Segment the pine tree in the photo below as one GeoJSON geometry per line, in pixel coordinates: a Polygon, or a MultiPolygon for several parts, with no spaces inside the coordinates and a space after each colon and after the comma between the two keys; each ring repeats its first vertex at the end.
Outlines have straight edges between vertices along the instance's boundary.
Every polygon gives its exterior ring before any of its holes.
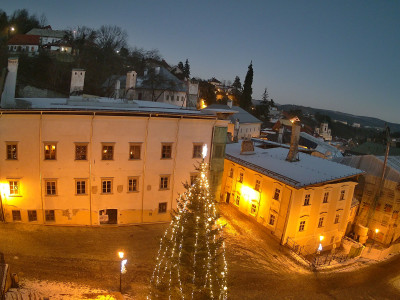
{"type": "Polygon", "coordinates": [[[266,87],[262,96],[262,102],[266,102],[264,103],[268,102],[269,95],[268,94],[267,88],[266,87]]]}
{"type": "Polygon", "coordinates": [[[190,67],[188,59],[186,59],[185,64],[183,68],[183,73],[185,78],[190,78],[190,67]]]}
{"type": "Polygon", "coordinates": [[[219,217],[217,210],[217,203],[210,192],[208,181],[208,165],[203,161],[199,167],[200,175],[192,186],[187,186],[187,191],[177,199],[177,209],[173,212],[171,224],[162,237],[154,271],[151,279],[149,299],[227,299],[227,263],[225,257],[225,244],[222,237],[222,227],[216,223],[219,217]]]}
{"type": "Polygon", "coordinates": [[[233,88],[232,91],[233,96],[234,100],[234,104],[237,105],[239,104],[240,98],[242,94],[242,85],[239,77],[237,76],[236,76],[232,85],[233,88]]]}
{"type": "Polygon", "coordinates": [[[241,107],[246,110],[249,111],[252,105],[252,88],[253,76],[253,72],[252,61],[248,67],[248,71],[246,75],[243,87],[243,91],[240,100],[240,107],[241,107]]]}

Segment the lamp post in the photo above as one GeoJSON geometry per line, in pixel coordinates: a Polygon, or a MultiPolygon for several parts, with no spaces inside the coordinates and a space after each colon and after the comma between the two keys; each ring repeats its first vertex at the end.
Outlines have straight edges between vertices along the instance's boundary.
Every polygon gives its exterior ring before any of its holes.
{"type": "Polygon", "coordinates": [[[126,272],[126,268],[125,266],[127,262],[127,259],[123,259],[124,257],[124,252],[119,250],[118,255],[120,259],[120,265],[121,263],[120,270],[120,277],[119,288],[120,294],[122,291],[122,274],[125,274],[126,272]]]}
{"type": "Polygon", "coordinates": [[[10,26],[7,31],[7,41],[10,37],[10,33],[13,33],[15,31],[15,27],[14,26],[10,26]]]}

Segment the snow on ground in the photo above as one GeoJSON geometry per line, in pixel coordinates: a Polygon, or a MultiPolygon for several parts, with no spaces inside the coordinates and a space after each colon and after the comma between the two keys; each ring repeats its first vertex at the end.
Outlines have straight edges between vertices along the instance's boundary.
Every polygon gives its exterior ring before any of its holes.
{"type": "Polygon", "coordinates": [[[80,285],[68,282],[45,281],[22,279],[20,281],[20,287],[17,289],[11,289],[6,295],[6,300],[21,299],[35,299],[68,300],[94,299],[97,300],[114,300],[127,299],[125,300],[134,299],[125,294],[122,299],[120,293],[110,293],[105,290],[98,289],[94,289],[84,285],[80,285]]]}

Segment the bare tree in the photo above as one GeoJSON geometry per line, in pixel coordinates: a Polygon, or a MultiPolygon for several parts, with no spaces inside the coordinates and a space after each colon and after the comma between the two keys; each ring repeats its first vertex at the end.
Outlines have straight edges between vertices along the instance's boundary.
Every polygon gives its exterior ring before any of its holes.
{"type": "Polygon", "coordinates": [[[126,31],[117,26],[107,25],[102,25],[96,32],[97,36],[96,37],[96,44],[101,48],[106,49],[110,49],[114,51],[118,50],[123,47],[127,47],[127,35],[126,31]]]}

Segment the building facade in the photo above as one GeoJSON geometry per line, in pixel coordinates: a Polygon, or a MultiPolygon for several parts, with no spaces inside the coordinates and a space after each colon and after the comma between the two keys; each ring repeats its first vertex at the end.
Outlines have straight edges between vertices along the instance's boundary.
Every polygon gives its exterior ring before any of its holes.
{"type": "Polygon", "coordinates": [[[242,212],[265,226],[283,244],[289,243],[302,250],[302,254],[311,254],[316,252],[320,242],[320,237],[323,237],[322,245],[325,250],[339,243],[346,231],[352,203],[354,188],[357,183],[353,180],[361,171],[302,153],[299,154],[300,161],[290,162],[285,159],[289,149],[278,148],[262,149],[254,146],[254,151],[245,152],[240,149],[240,144],[228,144],[221,193],[222,200],[236,207],[242,212]]]}

